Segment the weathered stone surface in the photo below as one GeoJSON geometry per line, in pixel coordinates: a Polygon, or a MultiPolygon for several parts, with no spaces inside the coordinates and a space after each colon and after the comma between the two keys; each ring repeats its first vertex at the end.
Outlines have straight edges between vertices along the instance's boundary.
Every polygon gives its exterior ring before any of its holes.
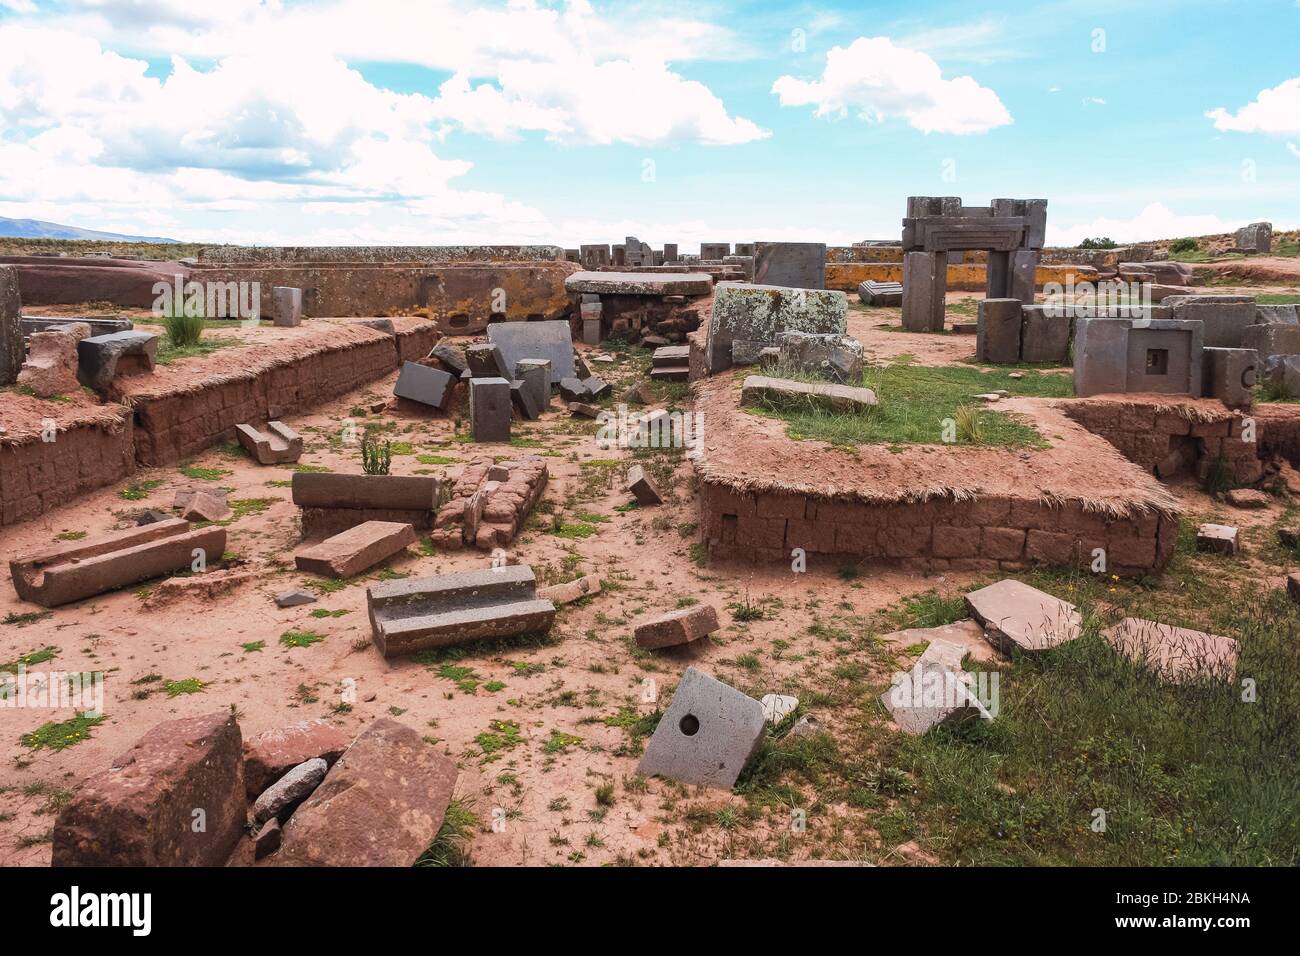
{"type": "Polygon", "coordinates": [[[1079,637],[1082,619],[1074,606],[1013,579],[1005,579],[994,584],[966,594],[965,601],[972,614],[986,628],[986,636],[994,646],[1008,654],[1013,646],[1030,653],[1047,650],[1079,637]]]}
{"type": "Polygon", "coordinates": [[[77,343],[81,337],[70,331],[51,330],[31,334],[28,341],[28,354],[17,375],[17,383],[29,389],[37,396],[43,398],[76,395],[81,387],[77,377],[78,366],[77,343]]]}
{"type": "Polygon", "coordinates": [[[419,294],[441,332],[454,335],[480,335],[493,324],[563,319],[571,310],[570,300],[563,283],[575,268],[563,262],[534,262],[510,263],[464,262],[433,266],[422,278],[419,294]]]}
{"type": "Polygon", "coordinates": [[[241,445],[262,465],[272,465],[298,462],[304,448],[303,438],[283,422],[269,421],[264,432],[246,424],[236,425],[236,434],[241,445]]]}
{"type": "Polygon", "coordinates": [[[272,861],[279,866],[376,866],[409,867],[429,848],[438,832],[455,787],[457,772],[454,762],[423,741],[418,732],[386,717],[373,722],[340,757],[315,792],[299,807],[284,827],[283,844],[272,861]]]}
{"type": "Polygon", "coordinates": [[[292,502],[302,508],[336,508],[360,510],[375,509],[415,510],[431,511],[436,508],[441,492],[441,483],[437,478],[428,476],[360,475],[297,472],[292,479],[292,502]]]}
{"type": "Polygon", "coordinates": [[[199,491],[192,496],[184,510],[182,516],[185,520],[199,522],[205,521],[210,522],[223,521],[234,513],[225,500],[217,498],[203,491],[199,491]]]}
{"type": "Polygon", "coordinates": [[[737,364],[752,364],[763,347],[775,346],[780,332],[795,331],[844,335],[847,329],[848,298],[841,291],[802,289],[764,285],[722,282],[716,288],[712,315],[708,325],[706,361],[711,374],[737,364]]]}
{"type": "Polygon", "coordinates": [[[1258,353],[1251,349],[1217,348],[1205,347],[1202,352],[1203,396],[1217,398],[1230,408],[1249,408],[1253,402],[1253,391],[1258,375],[1258,353]]]}
{"type": "Polygon", "coordinates": [[[571,293],[584,293],[659,296],[673,295],[696,296],[707,295],[713,288],[713,280],[707,273],[672,273],[578,272],[566,278],[565,287],[571,293]]]}
{"type": "Polygon", "coordinates": [[[366,594],[375,645],[387,658],[428,648],[470,642],[490,637],[506,637],[548,630],[555,617],[555,605],[536,596],[533,569],[524,565],[508,565],[491,569],[393,581],[371,586],[366,594]]]}
{"type": "Polygon", "coordinates": [[[1300,355],[1300,325],[1293,325],[1277,323],[1246,325],[1242,332],[1241,347],[1256,350],[1264,361],[1274,356],[1300,355]]]}
{"type": "Polygon", "coordinates": [[[904,329],[919,332],[941,332],[944,328],[947,281],[947,253],[931,251],[906,251],[903,257],[903,288],[901,321],[904,329]]]}
{"type": "Polygon", "coordinates": [[[450,405],[457,379],[448,372],[411,362],[404,362],[394,387],[394,395],[399,398],[419,403],[444,412],[450,405]]]}
{"type": "Polygon", "coordinates": [[[533,403],[538,410],[539,415],[549,409],[551,397],[551,363],[549,359],[524,359],[515,364],[515,378],[523,383],[523,387],[531,394],[533,403]]]}
{"type": "Polygon", "coordinates": [[[83,338],[78,342],[78,378],[81,383],[97,391],[105,390],[118,375],[154,371],[159,335],[140,331],[130,331],[83,338]]]}
{"type": "Polygon", "coordinates": [[[272,295],[274,307],[274,325],[278,327],[297,327],[302,323],[303,290],[295,287],[275,286],[272,291],[272,295]]]}
{"type": "Polygon", "coordinates": [[[662,504],[662,496],[646,474],[642,466],[637,464],[629,467],[626,477],[627,481],[627,488],[634,496],[639,504],[646,506],[662,504]]]}
{"type": "Polygon", "coordinates": [[[240,731],[234,716],[226,710],[204,716],[166,721],[155,726],[109,767],[86,780],[58,815],[53,831],[52,866],[223,866],[242,833],[246,811],[240,731]],[[204,824],[201,830],[194,826],[200,816],[204,824]]]}
{"type": "Polygon", "coordinates": [[[637,624],[634,630],[634,637],[639,647],[653,649],[690,643],[718,630],[720,626],[715,607],[707,604],[701,604],[691,607],[672,611],[653,619],[637,624]]]}
{"type": "Polygon", "coordinates": [[[1203,523],[1198,527],[1197,538],[1197,546],[1199,550],[1204,550],[1226,555],[1236,555],[1238,548],[1238,528],[1212,523],[1203,523]]]}
{"type": "Polygon", "coordinates": [[[277,595],[275,600],[278,607],[282,608],[286,608],[314,603],[318,600],[314,594],[304,591],[299,590],[297,591],[288,591],[282,592],[277,595]]]}
{"type": "MultiPolygon", "coordinates": [[[[1158,318],[1142,319],[1100,317],[1075,319],[1074,364],[1075,393],[1080,398],[1104,393],[1150,392],[1200,397],[1203,386],[1203,323],[1199,321],[1158,318]]],[[[1167,313],[1163,306],[1150,311],[1167,313]]]]}
{"type": "Polygon", "coordinates": [[[753,281],[758,284],[783,287],[820,290],[825,288],[826,245],[822,243],[800,242],[759,242],[755,244],[753,281]]]}
{"type": "Polygon", "coordinates": [[[1200,321],[1203,325],[1202,339],[1205,346],[1220,348],[1239,348],[1244,346],[1245,329],[1257,320],[1257,307],[1253,297],[1236,295],[1179,295],[1165,297],[1160,304],[1170,310],[1174,319],[1200,321]]]}
{"type": "Polygon", "coordinates": [[[1245,509],[1261,509],[1269,507],[1273,500],[1270,495],[1257,489],[1241,488],[1227,490],[1225,497],[1227,503],[1234,507],[1245,509]]]}
{"type": "Polygon", "coordinates": [[[760,406],[769,401],[790,403],[802,401],[828,405],[839,410],[850,411],[866,409],[877,404],[877,399],[873,390],[863,387],[856,387],[831,383],[809,383],[763,376],[747,376],[742,385],[741,404],[747,406],[760,406]]]}
{"type": "Polygon", "coordinates": [[[1021,308],[1020,333],[1020,361],[1031,363],[1047,363],[1062,365],[1068,364],[1072,329],[1072,318],[1067,314],[1053,314],[1053,310],[1047,306],[1026,305],[1021,308]]]}
{"type": "Polygon", "coordinates": [[[595,419],[600,415],[601,409],[597,406],[577,401],[569,401],[567,408],[573,415],[595,419]]]}
{"type": "Polygon", "coordinates": [[[281,845],[282,839],[282,831],[279,819],[272,818],[262,825],[255,838],[255,860],[259,861],[277,851],[281,845]]]}
{"type": "Polygon", "coordinates": [[[437,360],[445,370],[455,378],[459,379],[468,368],[466,357],[462,348],[446,343],[440,343],[433,348],[428,357],[437,360]]]}
{"type": "MultiPolygon", "coordinates": [[[[1285,397],[1300,397],[1300,355],[1270,355],[1263,360],[1263,375],[1285,397]]],[[[1252,354],[1259,355],[1253,350],[1248,350],[1252,354]]]]}
{"type": "Polygon", "coordinates": [[[417,542],[412,525],[397,522],[367,521],[301,551],[295,555],[295,566],[300,571],[327,577],[344,578],[352,577],[397,554],[417,542]]]}
{"type": "Polygon", "coordinates": [[[254,800],[277,780],[293,768],[318,757],[328,765],[332,764],[350,743],[350,736],[327,721],[320,719],[310,719],[269,730],[246,739],[243,744],[244,772],[248,800],[254,800]]]}
{"type": "Polygon", "coordinates": [[[798,709],[799,701],[797,697],[770,693],[763,696],[760,700],[766,719],[769,723],[776,724],[780,723],[784,718],[798,709]]]}
{"type": "Polygon", "coordinates": [[[895,675],[893,685],[879,698],[903,733],[916,736],[922,735],[939,726],[987,715],[987,711],[980,703],[969,687],[964,674],[937,661],[921,659],[917,661],[912,670],[895,675]]]}
{"type": "Polygon", "coordinates": [[[600,579],[594,575],[587,575],[572,581],[554,585],[538,590],[537,597],[541,600],[548,600],[557,606],[562,606],[593,595],[600,593],[601,589],[600,579]]]}
{"type": "Polygon", "coordinates": [[[215,562],[226,552],[226,528],[212,527],[191,531],[188,522],[180,519],[169,519],[146,525],[54,545],[14,556],[10,562],[11,579],[20,598],[47,607],[59,606],[162,575],[167,572],[192,568],[198,553],[208,562],[215,562]]]}
{"type": "Polygon", "coordinates": [[[511,394],[509,381],[503,378],[476,378],[470,380],[470,425],[472,438],[476,442],[509,442],[511,435],[511,394]]]}
{"type": "Polygon", "coordinates": [[[855,386],[861,384],[865,357],[862,345],[857,339],[845,335],[787,332],[779,334],[780,362],[791,367],[817,374],[837,383],[855,386]]]}
{"type": "Polygon", "coordinates": [[[874,307],[901,306],[902,302],[903,287],[901,282],[878,282],[871,280],[867,280],[860,283],[858,287],[858,294],[862,303],[874,307]]]}
{"type": "Polygon", "coordinates": [[[253,806],[253,818],[259,825],[273,818],[283,821],[287,819],[294,809],[316,789],[326,776],[329,767],[325,760],[320,758],[311,758],[288,771],[260,794],[253,806]]]}
{"type": "Polygon", "coordinates": [[[1234,234],[1234,250],[1249,253],[1267,253],[1271,251],[1272,239],[1272,224],[1267,222],[1256,222],[1241,228],[1234,234]]]}
{"type": "Polygon", "coordinates": [[[24,345],[22,329],[20,325],[21,307],[17,269],[11,266],[0,266],[0,387],[14,384],[24,361],[24,345]]]}
{"type": "Polygon", "coordinates": [[[1015,364],[1021,360],[1021,326],[1023,305],[1017,298],[982,299],[978,307],[976,357],[978,361],[994,364],[1015,364]]]}
{"type": "Polygon", "coordinates": [[[657,775],[684,783],[724,789],[732,788],[748,760],[762,741],[766,723],[762,705],[734,688],[692,667],[687,669],[646,748],[638,770],[645,776],[657,775]]]}
{"type": "Polygon", "coordinates": [[[516,323],[499,323],[489,326],[487,333],[490,342],[500,349],[504,362],[503,377],[509,377],[508,372],[513,371],[520,362],[526,360],[546,360],[550,362],[552,379],[560,379],[577,374],[570,327],[568,321],[536,321],[516,323]]]}
{"type": "Polygon", "coordinates": [[[1125,618],[1118,624],[1102,631],[1102,635],[1118,652],[1154,670],[1162,679],[1174,683],[1193,682],[1204,679],[1229,682],[1234,677],[1238,655],[1238,642],[1226,637],[1137,618],[1125,618]]]}
{"type": "Polygon", "coordinates": [[[493,341],[486,343],[477,343],[466,347],[464,354],[467,367],[472,378],[498,378],[509,379],[511,366],[507,363],[501,350],[493,341]]]}

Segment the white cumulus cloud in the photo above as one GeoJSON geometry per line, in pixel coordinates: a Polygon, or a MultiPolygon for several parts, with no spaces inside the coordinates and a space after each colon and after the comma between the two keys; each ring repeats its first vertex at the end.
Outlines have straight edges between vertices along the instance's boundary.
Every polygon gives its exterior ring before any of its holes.
{"type": "Polygon", "coordinates": [[[1136,242],[1225,233],[1246,224],[1248,220],[1224,220],[1216,215],[1189,215],[1176,213],[1157,201],[1146,206],[1134,217],[1127,219],[1101,217],[1089,222],[1054,227],[1049,219],[1048,244],[1056,246],[1074,247],[1085,238],[1107,237],[1121,243],[1136,242]]]}
{"type": "Polygon", "coordinates": [[[809,81],[786,75],[779,78],[772,87],[782,106],[814,106],[817,117],[845,117],[852,111],[867,122],[880,122],[899,117],[923,133],[975,134],[1013,123],[1012,117],[995,92],[966,75],[946,80],[938,63],[928,54],[894,44],[888,37],[860,37],[846,48],[835,46],[828,53],[822,77],[809,81]]]}
{"type": "Polygon", "coordinates": [[[1204,114],[1213,121],[1216,129],[1223,131],[1285,135],[1300,135],[1300,76],[1287,80],[1275,87],[1261,91],[1254,100],[1233,113],[1222,107],[1217,107],[1204,114]]]}

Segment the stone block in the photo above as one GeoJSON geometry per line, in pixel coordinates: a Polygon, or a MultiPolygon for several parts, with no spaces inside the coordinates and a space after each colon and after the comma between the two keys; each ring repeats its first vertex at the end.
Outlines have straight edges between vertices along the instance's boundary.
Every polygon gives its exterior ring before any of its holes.
{"type": "Polygon", "coordinates": [[[432,349],[428,357],[437,360],[445,371],[458,380],[467,371],[468,367],[465,354],[462,348],[446,343],[440,343],[432,349]]]}
{"type": "Polygon", "coordinates": [[[825,288],[826,245],[822,243],[800,242],[755,242],[753,281],[758,284],[783,287],[821,290],[825,288]]]}
{"type": "Polygon", "coordinates": [[[700,604],[692,607],[676,610],[636,625],[634,635],[637,645],[647,650],[686,644],[700,639],[720,629],[717,613],[712,605],[700,604]]]}
{"type": "Polygon", "coordinates": [[[736,365],[753,364],[762,348],[777,345],[779,333],[790,331],[845,335],[847,327],[847,297],[839,291],[802,289],[724,282],[717,286],[706,346],[706,364],[711,373],[736,365]]]}
{"type": "Polygon", "coordinates": [[[859,297],[862,303],[874,307],[902,306],[903,286],[901,282],[879,282],[868,280],[860,283],[858,287],[859,297]]]}
{"type": "Polygon", "coordinates": [[[236,425],[236,435],[241,445],[260,465],[271,465],[293,463],[298,461],[304,449],[303,439],[292,429],[280,421],[269,421],[264,432],[246,424],[236,425]]]}
{"type": "Polygon", "coordinates": [[[303,292],[302,288],[275,286],[272,291],[272,296],[274,307],[274,326],[279,327],[296,327],[300,325],[302,320],[303,292]]]}
{"type": "Polygon", "coordinates": [[[640,296],[662,296],[677,295],[694,297],[708,295],[713,288],[713,280],[707,273],[677,272],[669,273],[621,272],[576,272],[565,280],[565,287],[571,293],[585,293],[640,296]]]}
{"type": "Polygon", "coordinates": [[[571,303],[563,282],[575,268],[565,262],[471,262],[463,261],[452,263],[424,263],[426,271],[420,280],[419,295],[440,332],[452,335],[479,335],[493,323],[516,323],[531,319],[558,320],[570,314],[571,303]]]}
{"type": "MultiPolygon", "coordinates": [[[[29,336],[27,355],[17,376],[17,382],[41,398],[73,396],[79,393],[81,386],[77,376],[78,368],[77,345],[80,338],[87,337],[68,330],[55,330],[33,333],[29,336]]],[[[88,327],[81,324],[78,328],[88,333],[88,327]]]]}
{"type": "Polygon", "coordinates": [[[602,323],[600,317],[592,318],[588,318],[584,317],[582,321],[582,336],[584,344],[591,346],[598,346],[602,339],[602,323]]]}
{"type": "Polygon", "coordinates": [[[968,686],[965,675],[957,669],[935,660],[917,660],[912,670],[895,674],[891,688],[881,695],[881,702],[903,732],[913,736],[920,736],[939,726],[989,715],[968,686]]]}
{"type": "Polygon", "coordinates": [[[649,478],[641,465],[632,465],[627,472],[627,489],[632,493],[639,504],[645,506],[657,505],[662,503],[662,497],[649,478]]]}
{"type": "Polygon", "coordinates": [[[1238,642],[1226,637],[1136,618],[1125,618],[1118,624],[1102,631],[1103,638],[1122,654],[1154,671],[1164,680],[1171,683],[1190,683],[1202,681],[1229,682],[1234,678],[1238,656],[1238,642]]]}
{"type": "Polygon", "coordinates": [[[25,351],[23,333],[21,325],[21,302],[17,269],[12,266],[0,266],[0,387],[13,384],[16,380],[23,363],[25,351]]]}
{"type": "Polygon", "coordinates": [[[186,521],[203,522],[213,522],[222,521],[230,517],[234,513],[224,498],[220,498],[203,491],[197,491],[190,499],[183,511],[182,516],[186,521]]]}
{"type": "Polygon", "coordinates": [[[1239,537],[1237,528],[1213,523],[1203,523],[1198,528],[1196,541],[1198,550],[1208,551],[1224,555],[1231,556],[1237,554],[1239,537]]]}
{"type": "Polygon", "coordinates": [[[1256,222],[1241,228],[1234,235],[1234,251],[1259,254],[1270,252],[1272,243],[1272,225],[1267,222],[1256,222]]]}
{"type": "Polygon", "coordinates": [[[475,442],[509,442],[511,431],[511,393],[510,382],[503,378],[495,377],[471,378],[470,387],[470,424],[472,437],[475,442]]]}
{"type": "Polygon", "coordinates": [[[1241,347],[1256,350],[1261,361],[1267,362],[1270,357],[1277,355],[1293,355],[1300,354],[1300,325],[1270,323],[1248,325],[1243,330],[1241,347]]]}
{"type": "Polygon", "coordinates": [[[757,749],[765,734],[765,717],[761,703],[691,666],[686,671],[647,746],[638,769],[645,776],[656,775],[684,783],[724,789],[732,788],[748,760],[757,749]]]}
{"type": "Polygon", "coordinates": [[[905,251],[903,264],[902,327],[910,331],[925,332],[939,332],[943,330],[944,324],[947,283],[947,254],[943,252],[921,251],[905,251]]]}
{"type": "Polygon", "coordinates": [[[1021,359],[1021,340],[1022,304],[1020,300],[1011,298],[982,299],[978,307],[976,353],[977,361],[995,364],[1017,364],[1021,359]]]}
{"type": "Polygon", "coordinates": [[[876,405],[877,398],[873,390],[863,387],[856,387],[831,383],[809,383],[763,376],[747,376],[742,385],[741,404],[745,406],[761,406],[767,403],[792,403],[805,402],[825,405],[841,411],[860,411],[876,405]]]}
{"type": "Polygon", "coordinates": [[[541,600],[548,600],[557,606],[565,605],[601,593],[601,583],[599,578],[593,575],[587,575],[573,581],[554,585],[538,590],[537,597],[541,600]]]}
{"type": "Polygon", "coordinates": [[[1032,363],[1049,363],[1057,365],[1069,364],[1072,333],[1072,319],[1068,314],[1054,315],[1048,306],[1025,305],[1021,311],[1021,326],[1020,361],[1032,363]]]}
{"type": "Polygon", "coordinates": [[[335,578],[347,578],[352,577],[398,554],[417,541],[412,525],[397,522],[367,521],[295,554],[295,566],[300,571],[335,578]]]}
{"type": "Polygon", "coordinates": [[[1170,308],[1174,318],[1181,320],[1201,321],[1203,325],[1203,343],[1206,347],[1227,348],[1243,348],[1246,328],[1256,322],[1257,308],[1253,299],[1241,302],[1242,296],[1188,296],[1165,297],[1161,305],[1170,308]]]}
{"type": "Polygon", "coordinates": [[[118,375],[154,371],[159,335],[140,331],[128,331],[84,338],[78,342],[78,379],[84,385],[97,391],[104,391],[118,375]]]}
{"type": "Polygon", "coordinates": [[[107,769],[89,777],[59,812],[53,828],[51,866],[223,867],[243,832],[246,810],[240,730],[234,716],[225,710],[203,716],[166,721],[155,726],[107,769]],[[203,810],[204,829],[194,828],[195,810],[203,810]]]}
{"type": "Polygon", "coordinates": [[[509,371],[514,369],[521,360],[534,359],[550,361],[553,379],[560,379],[577,374],[571,329],[568,321],[533,321],[525,322],[499,323],[489,326],[487,333],[489,341],[499,348],[504,359],[502,377],[510,378],[509,371]]]}
{"type": "Polygon", "coordinates": [[[531,393],[539,415],[549,409],[551,399],[552,367],[549,359],[524,359],[515,364],[515,379],[523,382],[526,390],[531,393]]]}
{"type": "Polygon", "coordinates": [[[994,584],[965,594],[965,603],[972,614],[985,628],[986,636],[994,646],[1006,654],[1015,646],[1028,654],[1050,649],[1078,637],[1081,629],[1081,617],[1074,606],[1013,579],[1005,579],[994,584]]]}
{"type": "Polygon", "coordinates": [[[253,800],[290,770],[308,761],[319,758],[327,765],[333,764],[350,743],[350,736],[324,719],[309,719],[269,730],[245,739],[243,743],[244,775],[248,799],[253,800]]]}
{"type": "Polygon", "coordinates": [[[296,807],[312,794],[325,777],[329,768],[325,760],[318,758],[312,758],[291,769],[265,790],[256,800],[253,807],[254,822],[260,825],[271,819],[286,820],[296,807]]]}
{"type": "Polygon", "coordinates": [[[417,731],[387,718],[379,718],[363,731],[332,767],[321,784],[284,825],[282,847],[272,860],[279,866],[363,866],[410,867],[433,843],[452,797],[457,777],[456,763],[425,742],[417,731]]]}
{"type": "Polygon", "coordinates": [[[1300,323],[1300,306],[1293,304],[1280,304],[1276,305],[1256,305],[1254,319],[1246,324],[1267,324],[1271,323],[1293,325],[1300,323]]]}
{"type": "Polygon", "coordinates": [[[498,378],[509,379],[512,366],[508,365],[500,348],[493,342],[477,343],[465,348],[466,363],[472,379],[487,378],[498,378]]]}
{"type": "Polygon", "coordinates": [[[292,481],[292,502],[301,508],[331,508],[357,510],[380,510],[387,509],[431,512],[436,509],[443,492],[442,482],[437,478],[426,476],[356,475],[336,473],[310,473],[300,472],[294,474],[292,481]]]}
{"type": "Polygon", "coordinates": [[[783,332],[779,337],[780,361],[795,368],[817,374],[836,383],[855,386],[861,384],[865,357],[863,347],[857,339],[844,335],[795,332],[783,332]]]}
{"type": "Polygon", "coordinates": [[[394,395],[399,398],[418,403],[445,412],[450,406],[457,378],[448,372],[412,362],[404,362],[394,387],[394,395]]]}
{"type": "Polygon", "coordinates": [[[1220,399],[1229,408],[1249,408],[1253,401],[1253,390],[1257,380],[1258,364],[1258,353],[1251,349],[1205,347],[1202,352],[1203,396],[1220,399]]]}

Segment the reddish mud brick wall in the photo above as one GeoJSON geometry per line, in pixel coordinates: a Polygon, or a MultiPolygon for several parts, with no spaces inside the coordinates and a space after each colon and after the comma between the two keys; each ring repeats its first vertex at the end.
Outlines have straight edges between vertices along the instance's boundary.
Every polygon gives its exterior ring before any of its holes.
{"type": "Polygon", "coordinates": [[[135,469],[132,420],[129,410],[122,406],[110,405],[95,409],[99,420],[60,424],[54,442],[47,442],[28,436],[22,441],[0,440],[0,526],[8,526],[40,515],[97,488],[112,484],[133,473],[135,469]]]}
{"type": "Polygon", "coordinates": [[[775,492],[740,493],[717,483],[701,485],[701,522],[705,543],[714,557],[788,562],[793,548],[804,548],[812,562],[818,555],[928,570],[1019,570],[1035,565],[1089,567],[1094,548],[1106,549],[1107,572],[1136,577],[1161,571],[1172,557],[1178,534],[1178,516],[1153,511],[1126,518],[1086,511],[1082,501],[1049,506],[1035,499],[988,496],[971,500],[935,499],[923,502],[878,503],[775,492]]]}

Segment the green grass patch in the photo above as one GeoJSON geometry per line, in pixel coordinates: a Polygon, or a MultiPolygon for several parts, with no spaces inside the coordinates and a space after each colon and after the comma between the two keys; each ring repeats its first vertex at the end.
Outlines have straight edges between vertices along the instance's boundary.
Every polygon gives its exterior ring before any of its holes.
{"type": "Polygon", "coordinates": [[[26,669],[37,664],[44,663],[54,658],[58,652],[58,648],[54,646],[47,646],[39,650],[21,656],[14,660],[4,664],[0,664],[0,672],[16,673],[20,665],[26,669]]]}
{"type": "Polygon", "coordinates": [[[168,697],[174,697],[202,692],[206,685],[200,680],[196,678],[188,678],[177,681],[164,681],[162,687],[168,697]]]}
{"type": "Polygon", "coordinates": [[[118,492],[119,497],[125,500],[134,501],[142,500],[146,498],[164,482],[158,479],[151,479],[131,483],[127,488],[118,492]]]}
{"type": "Polygon", "coordinates": [[[288,631],[279,636],[280,643],[287,647],[306,647],[325,640],[325,635],[312,631],[288,631]]]}
{"type": "Polygon", "coordinates": [[[85,714],[78,714],[73,718],[60,722],[47,722],[32,732],[22,735],[20,739],[22,745],[32,750],[46,749],[59,751],[87,739],[91,736],[91,730],[106,718],[102,715],[92,717],[85,714]]]}
{"type": "Polygon", "coordinates": [[[212,481],[219,480],[232,474],[229,470],[218,468],[211,468],[189,465],[180,468],[181,473],[187,477],[195,480],[212,481]]]}
{"type": "Polygon", "coordinates": [[[433,843],[420,857],[413,866],[419,867],[465,867],[470,865],[469,846],[479,821],[466,801],[453,799],[446,809],[442,824],[433,843]]]}

